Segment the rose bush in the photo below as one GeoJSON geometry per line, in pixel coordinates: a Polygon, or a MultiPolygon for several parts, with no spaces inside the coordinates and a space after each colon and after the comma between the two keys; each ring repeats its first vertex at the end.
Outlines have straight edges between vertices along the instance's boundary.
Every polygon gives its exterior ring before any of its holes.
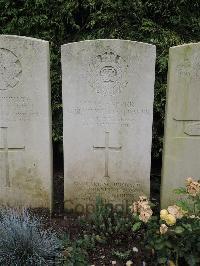
{"type": "Polygon", "coordinates": [[[133,203],[131,210],[135,218],[135,222],[133,226],[133,231],[138,231],[139,229],[143,229],[144,235],[144,245],[151,250],[155,258],[157,264],[163,264],[168,265],[174,261],[175,265],[191,265],[189,266],[199,265],[200,261],[200,185],[199,181],[195,181],[192,177],[186,178],[186,187],[175,190],[176,193],[182,196],[182,199],[177,201],[177,203],[167,208],[160,211],[160,217],[153,216],[153,212],[151,209],[150,203],[146,196],[141,196],[138,201],[133,203]]]}

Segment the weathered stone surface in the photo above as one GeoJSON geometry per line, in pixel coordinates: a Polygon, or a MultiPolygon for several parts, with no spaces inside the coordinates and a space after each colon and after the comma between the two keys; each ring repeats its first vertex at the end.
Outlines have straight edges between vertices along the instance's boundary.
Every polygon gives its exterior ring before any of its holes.
{"type": "Polygon", "coordinates": [[[162,182],[161,190],[162,190],[161,202],[163,207],[173,203],[177,197],[172,190],[178,187],[185,185],[185,178],[189,176],[193,176],[199,179],[200,173],[200,94],[200,43],[188,44],[170,48],[169,57],[168,84],[165,127],[165,139],[163,159],[162,182]]]}
{"type": "Polygon", "coordinates": [[[46,207],[51,208],[52,191],[52,160],[50,120],[50,95],[49,72],[49,42],[25,37],[0,35],[0,205],[38,207],[46,207]]]}
{"type": "Polygon", "coordinates": [[[65,176],[65,209],[85,210],[87,204],[93,204],[98,195],[111,203],[123,203],[130,202],[141,193],[149,194],[150,168],[152,128],[153,93],[155,60],[155,46],[143,43],[119,40],[95,40],[68,44],[62,46],[63,97],[64,119],[64,154],[65,176]]]}

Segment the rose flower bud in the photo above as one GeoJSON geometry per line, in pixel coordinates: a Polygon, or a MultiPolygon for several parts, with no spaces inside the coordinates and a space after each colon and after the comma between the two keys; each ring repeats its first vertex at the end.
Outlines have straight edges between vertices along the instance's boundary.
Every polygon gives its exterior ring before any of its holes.
{"type": "Polygon", "coordinates": [[[171,226],[175,224],[176,223],[176,219],[172,214],[168,214],[165,218],[166,223],[171,226]]]}
{"type": "Polygon", "coordinates": [[[187,179],[186,177],[186,184],[188,185],[193,182],[193,178],[192,177],[188,177],[187,179]]]}
{"type": "Polygon", "coordinates": [[[160,228],[160,232],[161,234],[165,234],[168,230],[168,228],[165,224],[161,224],[160,228]]]}
{"type": "Polygon", "coordinates": [[[160,218],[163,220],[165,220],[165,217],[169,214],[167,210],[166,209],[162,209],[160,212],[160,218]]]}
{"type": "Polygon", "coordinates": [[[168,210],[169,214],[172,214],[176,219],[180,219],[184,216],[185,212],[180,207],[176,205],[172,205],[174,206],[169,206],[167,210],[168,210]]]}
{"type": "Polygon", "coordinates": [[[191,182],[188,186],[187,184],[187,191],[190,195],[195,197],[196,196],[199,194],[200,194],[200,183],[195,181],[191,182]]]}

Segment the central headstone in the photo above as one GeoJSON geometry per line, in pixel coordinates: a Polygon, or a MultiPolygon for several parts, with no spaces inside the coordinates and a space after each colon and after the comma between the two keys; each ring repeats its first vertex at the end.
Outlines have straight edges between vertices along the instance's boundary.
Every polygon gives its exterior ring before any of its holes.
{"type": "Polygon", "coordinates": [[[36,207],[51,208],[52,202],[52,163],[51,132],[50,93],[49,70],[49,42],[25,37],[0,35],[0,40],[0,205],[6,205],[16,207],[36,207]]]}
{"type": "Polygon", "coordinates": [[[153,97],[155,58],[155,46],[143,43],[119,40],[95,40],[68,44],[62,46],[63,97],[64,127],[64,154],[65,176],[65,209],[85,211],[88,204],[94,204],[98,195],[109,203],[116,204],[127,204],[140,194],[149,194],[152,128],[153,97]]]}

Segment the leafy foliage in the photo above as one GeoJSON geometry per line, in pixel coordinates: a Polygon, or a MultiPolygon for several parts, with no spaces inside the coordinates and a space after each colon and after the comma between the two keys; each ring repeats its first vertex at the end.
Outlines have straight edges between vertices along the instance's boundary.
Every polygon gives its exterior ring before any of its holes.
{"type": "MultiPolygon", "coordinates": [[[[135,242],[135,235],[131,230],[133,223],[133,218],[129,213],[125,213],[125,210],[121,211],[119,207],[116,209],[112,206],[110,204],[106,204],[102,199],[98,197],[96,201],[96,207],[93,213],[83,216],[79,218],[79,222],[81,226],[81,231],[80,238],[74,241],[74,242],[65,237],[63,240],[63,265],[88,265],[87,261],[89,258],[91,253],[97,252],[97,254],[102,250],[109,246],[110,257],[124,263],[130,258],[134,255],[133,246],[133,239],[135,242]],[[129,248],[128,250],[124,250],[124,247],[129,248]]],[[[137,239],[141,239],[138,236],[137,239]]]]}
{"type": "Polygon", "coordinates": [[[131,252],[133,251],[129,250],[127,251],[122,252],[118,251],[113,251],[113,255],[117,258],[122,261],[129,260],[127,259],[131,256],[131,252]]]}
{"type": "Polygon", "coordinates": [[[157,260],[158,263],[166,263],[169,258],[175,261],[181,265],[192,265],[194,266],[199,265],[200,259],[199,261],[200,243],[200,219],[185,218],[180,219],[182,220],[177,221],[176,225],[169,229],[167,233],[161,236],[159,232],[159,226],[162,224],[157,219],[153,219],[146,225],[145,243],[144,243],[146,247],[154,250],[155,254],[154,260],[157,260]]]}
{"type": "Polygon", "coordinates": [[[146,225],[145,236],[145,241],[144,245],[151,249],[155,250],[156,257],[158,263],[166,263],[169,258],[176,262],[176,265],[189,265],[194,266],[199,265],[200,261],[199,252],[200,254],[200,182],[193,180],[191,177],[187,179],[187,183],[186,188],[179,188],[174,191],[179,195],[183,195],[185,199],[178,200],[176,205],[169,206],[167,210],[161,210],[160,221],[157,217],[153,217],[146,225]],[[175,222],[171,223],[167,217],[174,216],[175,222]],[[162,232],[162,225],[167,230],[162,232]],[[173,215],[168,213],[171,209],[173,215]]]}
{"type": "Polygon", "coordinates": [[[13,265],[17,266],[24,265],[54,265],[55,259],[59,257],[59,251],[61,247],[61,242],[57,237],[50,229],[46,230],[41,228],[41,221],[37,218],[32,216],[25,210],[21,213],[14,210],[9,209],[1,212],[0,223],[0,265],[13,265]]]}
{"type": "Polygon", "coordinates": [[[112,242],[114,241],[116,245],[120,244],[123,240],[126,240],[130,238],[130,232],[133,224],[133,220],[131,215],[130,214],[130,213],[125,214],[122,209],[118,210],[116,210],[109,204],[110,205],[105,204],[101,198],[97,198],[95,211],[91,214],[88,220],[84,225],[84,228],[85,232],[90,232],[90,233],[95,241],[96,242],[104,244],[107,243],[112,242]]]}
{"type": "Polygon", "coordinates": [[[87,39],[104,38],[116,38],[127,39],[151,43],[157,45],[157,55],[154,112],[153,143],[153,157],[156,158],[160,157],[162,148],[163,124],[166,86],[168,51],[169,47],[187,42],[194,42],[200,40],[200,2],[197,0],[192,1],[186,0],[166,0],[162,1],[158,0],[85,0],[20,0],[16,1],[8,0],[0,0],[0,34],[14,34],[34,37],[44,39],[49,41],[51,46],[51,70],[52,92],[53,120],[53,138],[56,143],[62,141],[62,111],[61,88],[60,46],[60,45],[69,42],[87,39]]]}
{"type": "Polygon", "coordinates": [[[89,237],[85,236],[85,237],[72,242],[67,235],[63,235],[62,240],[63,250],[61,258],[59,262],[59,265],[68,266],[72,266],[76,265],[87,266],[88,264],[88,260],[87,262],[88,256],[88,250],[89,250],[93,247],[94,247],[93,243],[91,242],[89,237]]]}

